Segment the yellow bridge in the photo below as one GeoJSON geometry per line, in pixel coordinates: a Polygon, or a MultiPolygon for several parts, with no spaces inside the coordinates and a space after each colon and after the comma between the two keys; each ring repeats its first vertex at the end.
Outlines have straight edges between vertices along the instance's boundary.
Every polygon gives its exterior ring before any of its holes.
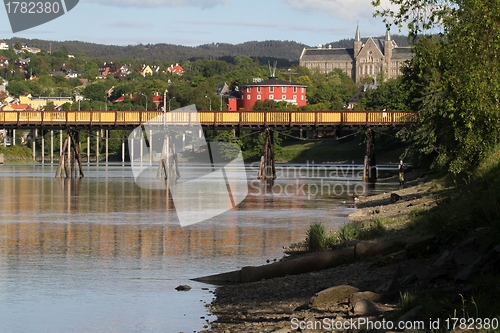
{"type": "Polygon", "coordinates": [[[56,129],[79,128],[94,128],[123,129],[136,127],[148,123],[164,123],[168,125],[187,125],[199,123],[205,128],[211,129],[222,128],[264,128],[268,127],[283,128],[320,128],[324,129],[342,127],[370,127],[374,126],[397,127],[413,121],[415,113],[406,111],[269,111],[208,111],[186,112],[138,111],[5,111],[0,113],[0,128],[16,129],[21,128],[37,128],[56,129]]]}

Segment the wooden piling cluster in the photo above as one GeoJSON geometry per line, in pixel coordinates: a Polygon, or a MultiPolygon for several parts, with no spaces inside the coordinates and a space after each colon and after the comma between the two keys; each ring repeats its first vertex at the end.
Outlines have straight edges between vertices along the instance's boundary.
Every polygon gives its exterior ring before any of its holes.
{"type": "Polygon", "coordinates": [[[265,139],[261,161],[258,173],[258,178],[266,180],[267,179],[275,179],[276,177],[275,159],[274,152],[274,136],[272,131],[268,128],[266,128],[265,133],[265,139]]]}
{"type": "Polygon", "coordinates": [[[66,137],[63,144],[58,165],[56,172],[56,177],[63,177],[63,173],[67,178],[72,177],[76,177],[76,170],[75,161],[78,165],[79,169],[79,177],[82,178],[84,177],[81,155],[80,146],[80,136],[79,132],[68,129],[66,137]],[[74,151],[72,156],[71,151],[74,151]]]}

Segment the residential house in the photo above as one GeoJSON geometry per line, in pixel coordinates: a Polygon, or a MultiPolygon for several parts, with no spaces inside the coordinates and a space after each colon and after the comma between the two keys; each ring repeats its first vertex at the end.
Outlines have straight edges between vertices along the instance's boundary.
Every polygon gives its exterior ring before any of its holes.
{"type": "Polygon", "coordinates": [[[352,110],[354,110],[362,94],[371,89],[376,89],[378,88],[378,84],[374,83],[375,84],[365,84],[352,96],[348,102],[347,109],[352,110]]]}
{"type": "Polygon", "coordinates": [[[22,103],[16,102],[18,103],[12,103],[5,105],[2,107],[2,111],[22,111],[33,110],[30,104],[22,103]]]}
{"type": "Polygon", "coordinates": [[[61,107],[64,103],[73,103],[73,97],[34,97],[30,95],[25,96],[20,96],[19,101],[20,104],[25,104],[29,105],[31,109],[37,110],[43,110],[48,102],[53,102],[56,109],[61,107]]]}
{"type": "Polygon", "coordinates": [[[16,66],[20,68],[21,69],[25,69],[30,62],[30,58],[24,58],[26,59],[20,58],[13,64],[16,66]]]}
{"type": "Polygon", "coordinates": [[[7,67],[9,64],[9,59],[3,56],[0,56],[0,68],[7,67]]]}
{"type": "Polygon", "coordinates": [[[41,49],[34,47],[30,47],[26,45],[23,45],[21,50],[28,53],[33,53],[35,54],[41,52],[41,49]]]}
{"type": "Polygon", "coordinates": [[[152,71],[154,72],[152,73],[158,73],[160,69],[160,66],[159,66],[154,65],[150,66],[152,71]]]}
{"type": "Polygon", "coordinates": [[[306,96],[307,86],[305,85],[280,80],[275,77],[271,77],[267,80],[256,80],[252,83],[246,84],[241,86],[241,98],[238,107],[246,111],[250,111],[256,102],[259,101],[270,100],[278,102],[286,102],[292,104],[297,107],[305,106],[307,102],[306,96]]]}
{"type": "Polygon", "coordinates": [[[161,95],[157,92],[156,91],[152,97],[152,100],[153,102],[156,106],[156,110],[160,110],[160,105],[161,103],[163,107],[163,96],[161,95]]]}
{"type": "Polygon", "coordinates": [[[97,77],[95,78],[99,79],[103,79],[107,78],[108,75],[113,73],[113,63],[109,63],[104,62],[104,65],[99,68],[99,73],[101,74],[97,77]]]}
{"type": "Polygon", "coordinates": [[[174,67],[174,65],[169,66],[167,69],[168,73],[173,74],[182,75],[184,71],[184,70],[177,62],[174,67]]]}
{"type": "Polygon", "coordinates": [[[131,65],[130,64],[128,65],[122,65],[119,70],[120,73],[123,74],[127,75],[133,72],[133,69],[131,65]]]}
{"type": "Polygon", "coordinates": [[[145,77],[147,75],[152,75],[153,73],[153,72],[152,68],[148,65],[143,65],[143,66],[140,71],[141,72],[139,73],[145,77]]]}
{"type": "Polygon", "coordinates": [[[51,71],[49,72],[49,76],[61,76],[65,75],[65,72],[61,70],[57,71],[51,71]]]}
{"type": "Polygon", "coordinates": [[[8,50],[9,48],[8,44],[7,44],[2,40],[0,40],[0,50],[8,50]]]}
{"type": "Polygon", "coordinates": [[[230,87],[228,86],[226,82],[217,87],[217,95],[219,95],[221,99],[221,103],[222,105],[222,100],[224,100],[226,104],[228,112],[229,111],[237,111],[238,107],[237,103],[239,98],[239,92],[235,91],[231,91],[230,87]]]}
{"type": "Polygon", "coordinates": [[[77,78],[83,75],[85,73],[81,72],[75,72],[71,69],[66,72],[66,76],[65,76],[67,79],[72,78],[77,78]]]}

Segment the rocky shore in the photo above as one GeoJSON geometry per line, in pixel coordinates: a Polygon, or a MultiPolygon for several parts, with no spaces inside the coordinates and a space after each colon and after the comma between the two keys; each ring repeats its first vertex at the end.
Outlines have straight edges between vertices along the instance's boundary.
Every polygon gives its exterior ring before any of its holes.
{"type": "Polygon", "coordinates": [[[425,321],[429,326],[429,317],[435,315],[412,301],[414,296],[440,294],[452,301],[468,288],[468,280],[481,269],[497,269],[500,258],[500,245],[486,253],[481,253],[478,238],[472,235],[465,241],[450,248],[443,248],[433,235],[419,234],[409,226],[409,214],[434,207],[447,198],[447,189],[429,179],[413,174],[405,187],[397,191],[356,199],[357,210],[350,216],[352,221],[365,221],[377,218],[383,221],[386,232],[378,239],[370,240],[369,243],[385,243],[389,241],[396,244],[385,251],[367,255],[336,267],[295,275],[289,275],[255,282],[221,286],[216,289],[216,298],[208,307],[217,318],[206,332],[305,332],[364,331],[371,327],[365,324],[389,322],[393,324],[425,321]],[[337,329],[341,324],[344,329],[337,329]]]}

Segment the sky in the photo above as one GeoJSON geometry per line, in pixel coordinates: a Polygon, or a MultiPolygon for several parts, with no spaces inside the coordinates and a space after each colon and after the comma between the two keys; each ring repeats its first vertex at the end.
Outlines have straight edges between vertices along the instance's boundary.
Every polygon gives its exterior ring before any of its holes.
{"type": "MultiPolygon", "coordinates": [[[[362,37],[372,37],[385,35],[385,25],[380,17],[373,18],[374,9],[370,0],[254,0],[250,1],[238,0],[80,0],[78,5],[64,15],[42,25],[13,34],[5,10],[0,9],[0,40],[15,37],[60,41],[74,40],[109,45],[120,45],[153,44],[163,43],[190,46],[214,43],[224,43],[237,44],[249,41],[261,41],[270,40],[293,41],[311,46],[315,46],[354,37],[357,24],[362,37]]],[[[398,33],[396,28],[391,33],[398,33]]]]}

